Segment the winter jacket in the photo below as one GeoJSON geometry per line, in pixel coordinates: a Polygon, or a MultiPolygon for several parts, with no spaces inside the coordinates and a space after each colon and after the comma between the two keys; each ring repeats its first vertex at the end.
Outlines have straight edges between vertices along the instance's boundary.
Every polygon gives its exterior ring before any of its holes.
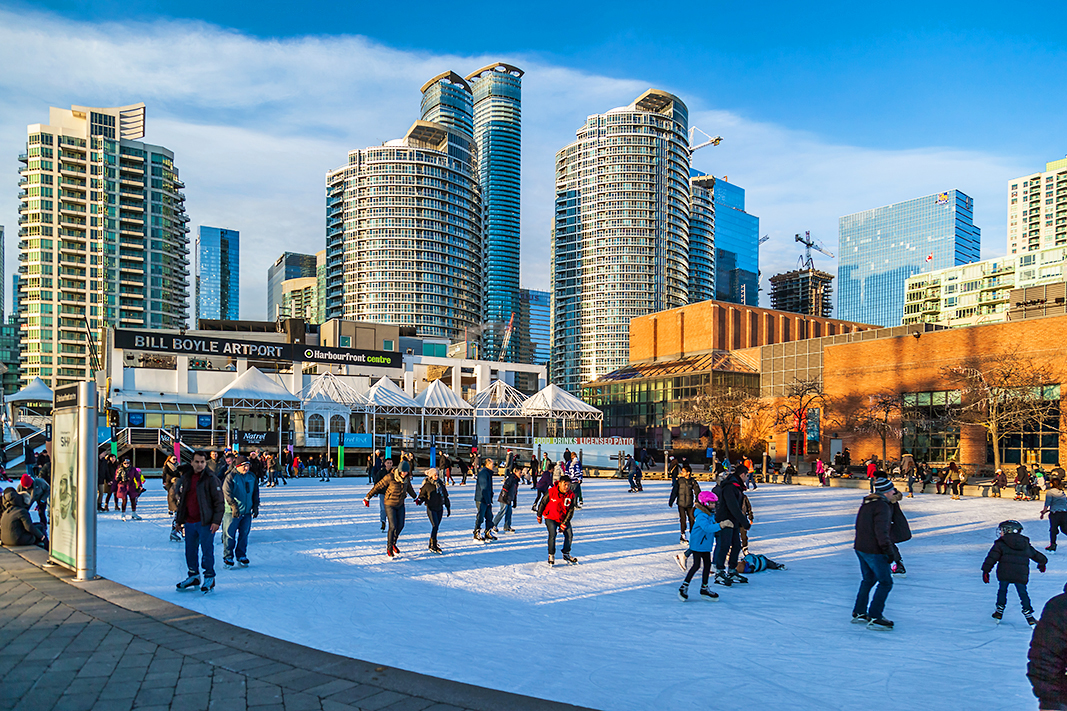
{"type": "Polygon", "coordinates": [[[913,473],[916,469],[916,465],[913,456],[910,454],[903,454],[900,467],[903,474],[907,475],[913,473]]]}
{"type": "Polygon", "coordinates": [[[1067,512],[1067,493],[1062,489],[1050,489],[1046,491],[1044,506],[1051,512],[1067,512]]]}
{"type": "Polygon", "coordinates": [[[1007,488],[1008,484],[1006,475],[1001,471],[995,475],[993,481],[994,485],[1000,488],[1007,488]]]}
{"type": "Polygon", "coordinates": [[[373,483],[376,484],[381,480],[385,472],[383,460],[379,457],[375,456],[370,467],[369,473],[373,483]]]}
{"type": "Polygon", "coordinates": [[[501,491],[498,497],[498,501],[502,504],[510,504],[513,506],[517,505],[517,494],[519,486],[519,477],[510,468],[504,479],[501,491]]]}
{"type": "Polygon", "coordinates": [[[771,567],[772,561],[764,555],[760,554],[746,554],[742,560],[744,567],[743,574],[749,574],[757,572],[761,572],[771,567]]]}
{"type": "Polygon", "coordinates": [[[890,539],[894,544],[908,541],[913,537],[907,520],[900,506],[899,502],[890,503],[891,512],[890,539]]]}
{"type": "Polygon", "coordinates": [[[541,475],[536,484],[536,489],[542,493],[547,492],[552,483],[554,467],[547,467],[542,471],[541,475]]]}
{"type": "Polygon", "coordinates": [[[1034,630],[1028,655],[1029,659],[1027,674],[1033,688],[1034,695],[1040,699],[1040,709],[1060,709],[1067,708],[1067,585],[1065,592],[1050,599],[1045,606],[1038,623],[1034,630]]]}
{"type": "Polygon", "coordinates": [[[2,510],[0,517],[0,543],[6,546],[24,546],[31,545],[45,538],[45,534],[38,527],[33,524],[23,497],[17,493],[14,488],[9,487],[4,490],[0,503],[2,510]]]}
{"type": "MultiPolygon", "coordinates": [[[[33,484],[30,490],[32,494],[30,504],[42,502],[48,504],[50,493],[50,485],[40,477],[33,477],[33,484]]],[[[20,483],[17,489],[18,494],[27,493],[23,489],[20,483]]]]}
{"type": "Polygon", "coordinates": [[[742,510],[745,516],[749,522],[754,522],[753,510],[749,499],[746,494],[742,494],[742,510]]]}
{"type": "Polygon", "coordinates": [[[572,481],[579,484],[582,482],[583,476],[582,464],[577,455],[571,457],[571,459],[566,469],[566,473],[571,477],[572,481]]]}
{"type": "Polygon", "coordinates": [[[250,466],[248,473],[242,474],[236,470],[229,473],[223,483],[223,495],[227,505],[230,509],[232,516],[236,517],[250,514],[254,516],[258,516],[260,500],[258,477],[252,473],[250,466]]]}
{"type": "Polygon", "coordinates": [[[446,508],[450,515],[450,503],[447,490],[443,478],[439,477],[436,482],[427,477],[423,482],[418,495],[418,498],[425,503],[428,510],[439,512],[446,508]]]}
{"type": "Polygon", "coordinates": [[[715,541],[715,534],[721,529],[721,525],[715,521],[713,512],[702,505],[698,505],[695,511],[694,521],[689,538],[689,550],[696,552],[712,552],[715,541]]]}
{"type": "Polygon", "coordinates": [[[491,503],[493,499],[493,472],[484,466],[478,470],[475,485],[475,503],[491,503]]]}
{"type": "Polygon", "coordinates": [[[369,500],[380,493],[384,493],[384,504],[388,507],[400,507],[404,505],[406,495],[414,499],[418,498],[412,487],[410,476],[402,476],[395,469],[389,476],[385,476],[375,484],[365,498],[369,500]],[[401,476],[398,481],[397,476],[401,476]]]}
{"type": "Polygon", "coordinates": [[[195,496],[198,504],[200,515],[200,523],[210,526],[212,524],[221,525],[225,507],[225,501],[220,480],[206,468],[199,476],[199,481],[195,492],[191,492],[193,471],[191,465],[183,465],[180,470],[181,476],[172,485],[177,506],[177,512],[175,520],[176,524],[185,524],[188,514],[187,499],[190,494],[195,496]]]}
{"type": "Polygon", "coordinates": [[[995,565],[997,569],[997,581],[1026,584],[1029,578],[1030,564],[1031,559],[1041,565],[1047,564],[1047,557],[1032,547],[1028,538],[1022,534],[1008,533],[1002,536],[994,543],[982,565],[982,573],[989,573],[995,565]]]}
{"type": "Polygon", "coordinates": [[[686,477],[679,476],[674,481],[670,495],[668,505],[669,507],[674,505],[676,501],[679,508],[692,508],[697,502],[697,497],[701,490],[699,484],[692,476],[686,477]]]}
{"type": "Polygon", "coordinates": [[[860,552],[871,554],[883,554],[888,556],[890,560],[896,559],[895,547],[892,541],[891,534],[892,508],[888,500],[880,494],[869,494],[864,498],[856,518],[855,531],[854,549],[860,552]]]}
{"type": "Polygon", "coordinates": [[[120,468],[116,474],[117,496],[135,498],[139,495],[142,483],[144,479],[140,469],[132,466],[128,468],[120,468]]]}
{"type": "Polygon", "coordinates": [[[547,518],[563,525],[569,524],[575,509],[575,500],[576,496],[573,490],[569,491],[565,494],[560,491],[559,486],[553,486],[546,496],[542,497],[538,505],[537,515],[539,519],[547,518]]]}
{"type": "Polygon", "coordinates": [[[715,518],[718,523],[727,520],[733,521],[734,526],[747,529],[751,524],[744,512],[742,502],[742,498],[745,486],[737,472],[732,472],[714,490],[718,497],[715,513],[715,518]]]}
{"type": "Polygon", "coordinates": [[[167,492],[168,506],[169,511],[176,511],[177,502],[174,495],[173,484],[180,476],[177,466],[168,462],[163,465],[162,472],[162,483],[164,488],[167,492]]]}

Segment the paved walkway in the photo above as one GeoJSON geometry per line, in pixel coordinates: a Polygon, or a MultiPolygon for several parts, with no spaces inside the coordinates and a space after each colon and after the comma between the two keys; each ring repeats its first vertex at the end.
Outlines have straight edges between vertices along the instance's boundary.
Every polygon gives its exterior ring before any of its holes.
{"type": "Polygon", "coordinates": [[[76,711],[124,711],[130,709],[189,711],[346,711],[350,710],[427,711],[576,711],[578,707],[489,690],[330,654],[235,627],[105,580],[75,583],[63,569],[44,566],[47,556],[41,549],[0,549],[0,709],[76,711]]]}

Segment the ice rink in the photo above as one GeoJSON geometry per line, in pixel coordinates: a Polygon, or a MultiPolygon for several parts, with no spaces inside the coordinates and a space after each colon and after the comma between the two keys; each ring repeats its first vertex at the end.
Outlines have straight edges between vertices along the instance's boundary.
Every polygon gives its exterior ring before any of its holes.
{"type": "MultiPolygon", "coordinates": [[[[852,548],[854,516],[865,491],[767,485],[749,493],[756,517],[749,548],[788,565],[788,570],[752,574],[748,585],[721,588],[718,602],[702,601],[694,594],[683,604],[675,593],[683,576],[672,556],[679,551],[677,513],[667,507],[669,483],[651,481],[642,494],[629,494],[624,480],[586,480],[585,506],[574,519],[576,566],[546,566],[546,533],[530,509],[534,493],[523,486],[513,525],[519,530],[487,545],[471,540],[475,513],[472,485],[451,487],[452,515],[441,526],[442,556],[426,551],[429,524],[424,509],[409,501],[399,560],[386,558],[376,501],[365,509],[366,478],[322,482],[305,479],[262,492],[261,514],[252,527],[248,569],[225,570],[216,542],[217,588],[212,594],[177,592],[174,585],[185,576],[184,545],[168,541],[169,523],[159,480],[151,480],[141,502],[142,522],[122,522],[114,512],[99,515],[99,574],[166,600],[246,628],[335,653],[482,686],[608,710],[717,708],[862,709],[1037,709],[1024,672],[1030,633],[1012,589],[1003,625],[992,622],[996,587],[982,583],[979,567],[1002,519],[1017,518],[1039,551],[1048,545],[1048,523],[1037,520],[1041,503],[925,495],[903,501],[915,538],[900,546],[909,575],[896,581],[885,612],[897,629],[884,633],[849,623],[860,570],[852,548]]],[[[1067,557],[1050,555],[1049,573],[1031,572],[1030,593],[1037,611],[1067,583],[1067,557]]]]}

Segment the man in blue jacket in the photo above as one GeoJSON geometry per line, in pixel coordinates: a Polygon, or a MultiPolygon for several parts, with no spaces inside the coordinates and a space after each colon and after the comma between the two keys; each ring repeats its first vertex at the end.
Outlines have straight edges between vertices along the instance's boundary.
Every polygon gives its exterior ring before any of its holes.
{"type": "Polygon", "coordinates": [[[223,559],[224,565],[229,568],[233,568],[235,555],[238,563],[242,566],[248,566],[247,547],[252,519],[258,517],[260,499],[258,478],[251,470],[250,461],[243,457],[237,457],[233,467],[227,474],[222,486],[226,507],[223,519],[223,526],[227,533],[224,546],[223,559]]]}
{"type": "Polygon", "coordinates": [[[874,491],[864,498],[856,518],[854,547],[860,563],[862,579],[855,603],[852,618],[853,623],[866,623],[869,629],[893,630],[893,622],[883,617],[885,603],[893,584],[890,565],[898,556],[891,534],[892,504],[900,502],[902,496],[882,471],[877,471],[872,479],[874,491]],[[874,595],[869,597],[873,587],[874,595]]]}
{"type": "Polygon", "coordinates": [[[496,539],[491,530],[492,524],[493,474],[494,460],[487,458],[483,467],[478,470],[475,489],[475,501],[478,507],[478,512],[473,534],[475,540],[491,541],[496,539]],[[481,529],[483,520],[485,526],[483,535],[481,529]]]}

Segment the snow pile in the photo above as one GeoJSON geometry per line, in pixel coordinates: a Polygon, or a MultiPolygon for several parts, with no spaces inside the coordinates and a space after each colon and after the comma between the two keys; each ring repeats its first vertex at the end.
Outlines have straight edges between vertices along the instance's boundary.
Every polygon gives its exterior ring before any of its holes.
{"type": "MultiPolygon", "coordinates": [[[[1040,503],[924,495],[902,502],[916,537],[901,546],[909,577],[896,582],[885,612],[898,628],[878,633],[848,622],[860,574],[850,542],[862,491],[767,485],[750,494],[756,518],[750,548],[788,565],[788,570],[751,574],[749,585],[717,589],[720,600],[679,602],[675,591],[683,576],[672,556],[679,550],[677,513],[666,506],[670,484],[649,481],[643,494],[629,494],[625,481],[585,481],[586,508],[576,513],[574,551],[581,565],[548,567],[545,530],[530,511],[534,493],[523,486],[513,524],[519,531],[488,545],[471,540],[475,513],[472,485],[451,487],[452,517],[444,519],[439,537],[443,557],[426,552],[429,524],[424,510],[409,501],[399,560],[386,559],[376,500],[365,509],[366,480],[302,481],[263,491],[262,510],[251,531],[248,569],[225,570],[217,544],[218,585],[212,594],[176,593],[174,584],[185,577],[184,545],[168,542],[169,524],[158,479],[141,499],[142,522],[121,522],[115,513],[100,514],[98,571],[107,578],[227,622],[323,650],[468,683],[602,709],[749,709],[764,702],[791,709],[1036,709],[1024,671],[1030,634],[1012,589],[1003,625],[991,621],[997,587],[982,584],[979,567],[1002,519],[1018,518],[1037,548],[1048,546],[1046,521],[1036,521],[1040,503]]],[[[1067,581],[1067,560],[1052,555],[1048,574],[1031,573],[1030,594],[1038,611],[1067,581]]]]}

